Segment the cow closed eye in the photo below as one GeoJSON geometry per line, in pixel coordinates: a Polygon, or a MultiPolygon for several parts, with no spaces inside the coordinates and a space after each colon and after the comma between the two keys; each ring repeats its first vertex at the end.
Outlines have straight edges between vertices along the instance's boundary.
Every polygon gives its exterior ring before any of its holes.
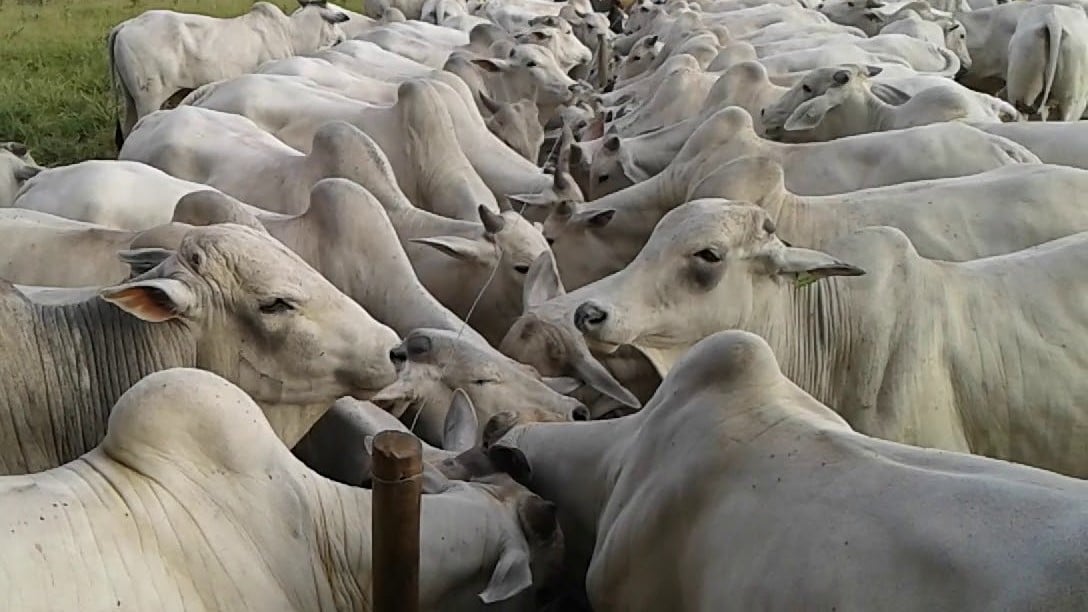
{"type": "Polygon", "coordinates": [[[721,255],[716,249],[710,248],[706,248],[694,253],[694,256],[708,263],[718,263],[722,261],[721,255]]]}
{"type": "Polygon", "coordinates": [[[807,85],[802,85],[802,90],[806,93],[812,94],[812,88],[807,85]]]}
{"type": "Polygon", "coordinates": [[[292,304],[283,298],[275,298],[275,299],[262,303],[259,306],[260,312],[264,314],[278,314],[294,310],[295,308],[292,304]]]}
{"type": "Polygon", "coordinates": [[[484,385],[499,382],[495,379],[487,379],[484,378],[480,379],[476,379],[471,382],[475,385],[480,385],[480,386],[484,385]]]}

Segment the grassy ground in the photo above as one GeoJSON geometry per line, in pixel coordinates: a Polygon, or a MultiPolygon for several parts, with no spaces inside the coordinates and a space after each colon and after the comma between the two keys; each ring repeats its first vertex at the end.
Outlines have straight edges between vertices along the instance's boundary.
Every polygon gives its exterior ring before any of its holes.
{"type": "MultiPolygon", "coordinates": [[[[238,15],[248,9],[254,0],[0,0],[0,141],[14,140],[26,143],[39,163],[46,165],[68,164],[86,159],[116,157],[113,140],[116,103],[110,89],[105,39],[113,26],[148,9],[160,8],[222,16],[238,15]]],[[[274,0],[281,8],[292,9],[298,5],[293,0],[274,0]]]]}

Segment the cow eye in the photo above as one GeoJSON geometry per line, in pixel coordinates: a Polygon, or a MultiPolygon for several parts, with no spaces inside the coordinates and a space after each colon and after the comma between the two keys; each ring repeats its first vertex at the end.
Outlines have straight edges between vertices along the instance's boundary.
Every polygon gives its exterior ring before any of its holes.
{"type": "Polygon", "coordinates": [[[537,66],[537,64],[535,61],[529,60],[531,61],[527,62],[526,66],[530,68],[533,68],[537,66]]]}
{"type": "Polygon", "coordinates": [[[598,177],[598,183],[603,183],[608,180],[608,176],[607,174],[603,174],[598,177]]]}
{"type": "Polygon", "coordinates": [[[514,265],[514,270],[520,274],[526,274],[529,270],[529,265],[522,264],[514,265]]]}
{"type": "Polygon", "coordinates": [[[260,312],[264,314],[278,314],[294,310],[296,308],[289,302],[282,298],[275,298],[275,299],[262,303],[259,306],[260,312]]]}
{"type": "Polygon", "coordinates": [[[812,93],[812,89],[807,85],[802,85],[802,90],[806,93],[812,93]]]}
{"type": "Polygon", "coordinates": [[[708,263],[719,263],[722,259],[717,250],[712,248],[706,248],[694,253],[694,256],[708,263]]]}

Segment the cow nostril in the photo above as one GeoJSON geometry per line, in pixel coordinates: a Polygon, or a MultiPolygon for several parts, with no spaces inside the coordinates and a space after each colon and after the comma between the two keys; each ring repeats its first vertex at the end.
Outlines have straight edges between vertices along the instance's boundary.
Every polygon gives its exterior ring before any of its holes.
{"type": "Polygon", "coordinates": [[[579,406],[572,411],[572,420],[577,421],[586,421],[590,420],[590,414],[588,408],[583,406],[579,406]]]}
{"type": "Polygon", "coordinates": [[[407,360],[407,352],[401,346],[397,346],[389,351],[389,358],[392,363],[399,366],[407,360]]]}
{"type": "Polygon", "coordinates": [[[766,109],[761,107],[760,112],[761,117],[765,117],[766,109]]]}
{"type": "Polygon", "coordinates": [[[580,305],[576,310],[574,316],[576,327],[585,334],[598,327],[606,321],[608,316],[605,311],[591,303],[585,302],[580,305]]]}

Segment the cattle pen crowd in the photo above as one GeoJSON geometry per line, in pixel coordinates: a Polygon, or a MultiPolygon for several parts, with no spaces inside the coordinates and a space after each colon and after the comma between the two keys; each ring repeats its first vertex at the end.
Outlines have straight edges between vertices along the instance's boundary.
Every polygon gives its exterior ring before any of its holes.
{"type": "Polygon", "coordinates": [[[116,112],[117,157],[43,168],[25,143],[0,142],[0,578],[2,612],[198,611],[893,612],[1088,612],[1088,263],[1088,90],[1088,0],[368,0],[364,7],[300,0],[292,7],[262,1],[232,18],[151,9],[102,33],[116,112]],[[419,448],[408,506],[389,504],[388,439],[419,448]],[[390,547],[410,548],[408,571],[380,578],[390,547]]]}

